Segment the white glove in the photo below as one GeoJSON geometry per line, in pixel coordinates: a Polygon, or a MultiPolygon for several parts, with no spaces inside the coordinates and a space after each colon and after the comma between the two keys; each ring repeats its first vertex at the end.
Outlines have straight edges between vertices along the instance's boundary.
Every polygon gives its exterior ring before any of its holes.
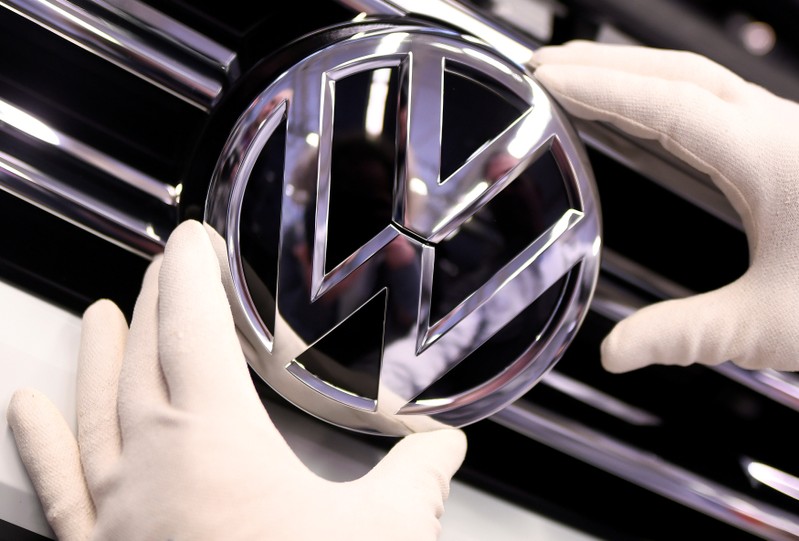
{"type": "Polygon", "coordinates": [[[749,245],[750,266],[742,277],[720,289],[684,299],[667,301],[648,306],[619,323],[602,343],[602,364],[610,372],[625,372],[653,363],[687,365],[693,363],[713,365],[729,360],[747,369],[799,370],[799,130],[799,106],[742,79],[716,63],[692,53],[629,46],[574,42],[565,45],[540,48],[534,55],[535,76],[571,114],[584,119],[607,122],[634,136],[658,141],[669,152],[712,178],[742,219],[749,245]]]}
{"type": "Polygon", "coordinates": [[[7,414],[20,454],[55,534],[62,540],[306,540],[436,540],[451,478],[465,457],[466,440],[461,430],[445,429],[405,436],[365,477],[343,484],[319,478],[298,459],[270,420],[251,381],[220,280],[220,270],[205,229],[196,222],[184,222],[171,235],[163,257],[159,256],[147,270],[129,331],[121,311],[110,301],[97,301],[84,314],[77,383],[77,441],[53,403],[34,390],[18,390],[13,397],[7,414]]]}

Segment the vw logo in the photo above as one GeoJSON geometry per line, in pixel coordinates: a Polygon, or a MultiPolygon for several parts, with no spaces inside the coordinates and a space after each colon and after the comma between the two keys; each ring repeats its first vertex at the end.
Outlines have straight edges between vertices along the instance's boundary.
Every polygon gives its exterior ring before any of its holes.
{"type": "Polygon", "coordinates": [[[489,416],[529,391],[561,357],[584,318],[597,279],[600,229],[596,192],[584,150],[562,113],[530,75],[475,38],[423,25],[354,27],[333,33],[330,40],[278,75],[250,104],[238,119],[217,163],[206,203],[205,220],[225,239],[229,296],[250,365],[280,396],[316,417],[356,431],[396,436],[443,426],[464,426],[489,416]]]}

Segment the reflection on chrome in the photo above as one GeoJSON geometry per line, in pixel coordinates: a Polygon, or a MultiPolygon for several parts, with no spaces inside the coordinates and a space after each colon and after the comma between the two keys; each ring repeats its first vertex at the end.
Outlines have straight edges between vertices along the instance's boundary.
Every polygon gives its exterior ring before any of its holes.
{"type": "Polygon", "coordinates": [[[673,500],[758,536],[775,541],[799,540],[799,517],[729,489],[646,452],[607,436],[583,425],[528,403],[519,401],[493,415],[490,419],[503,426],[673,500]]]}
{"type": "Polygon", "coordinates": [[[541,380],[541,384],[551,387],[597,409],[633,425],[640,426],[656,426],[661,424],[662,420],[655,415],[640,408],[633,406],[588,385],[561,373],[556,370],[552,370],[541,380]]]}
{"type": "Polygon", "coordinates": [[[714,367],[714,370],[744,385],[753,390],[765,395],[790,408],[799,411],[799,379],[795,373],[779,372],[771,369],[761,370],[749,370],[741,368],[730,362],[726,362],[714,367]]]}
{"type": "Polygon", "coordinates": [[[139,29],[150,29],[177,45],[179,48],[233,79],[239,77],[240,71],[236,53],[171,17],[138,0],[92,0],[93,4],[121,17],[139,29]]]}
{"type": "Polygon", "coordinates": [[[163,251],[164,240],[168,235],[171,224],[154,225],[127,214],[75,189],[0,151],[0,189],[6,191],[54,214],[75,225],[92,231],[104,238],[126,249],[148,258],[163,251]]]}
{"type": "Polygon", "coordinates": [[[146,174],[71,137],[54,129],[28,113],[5,101],[0,100],[0,131],[9,133],[18,137],[20,132],[57,148],[65,153],[110,175],[115,178],[132,186],[141,192],[149,194],[164,203],[172,206],[176,204],[178,193],[176,187],[155,179],[146,174]]]}
{"type": "Polygon", "coordinates": [[[420,15],[455,26],[472,35],[484,40],[514,62],[523,65],[529,61],[532,55],[532,49],[520,41],[510,36],[508,29],[498,29],[494,23],[488,21],[476,11],[459,4],[438,0],[391,0],[387,1],[373,0],[345,0],[341,2],[371,15],[395,15],[399,14],[414,15],[420,15]]]}
{"type": "Polygon", "coordinates": [[[425,197],[414,197],[412,190],[404,202],[400,225],[432,242],[441,241],[457,228],[478,208],[517,177],[521,169],[534,162],[545,152],[559,144],[556,138],[560,120],[552,117],[544,104],[549,100],[538,86],[514,72],[515,77],[508,74],[509,66],[497,69],[498,60],[488,63],[481,60],[485,53],[467,54],[475,48],[461,45],[457,53],[442,49],[439,43],[432,43],[421,50],[415,50],[402,65],[400,85],[407,88],[407,95],[400,105],[401,131],[404,135],[399,142],[404,151],[404,178],[421,180],[426,186],[425,197]],[[444,85],[446,73],[457,70],[457,65],[468,66],[497,81],[503,81],[504,92],[511,92],[529,107],[498,135],[483,145],[449,176],[442,176],[442,158],[440,146],[430,142],[441,141],[444,101],[444,85]],[[491,174],[496,163],[501,166],[496,173],[491,174]]]}
{"type": "Polygon", "coordinates": [[[62,137],[43,122],[9,103],[0,100],[0,128],[4,128],[4,126],[10,126],[28,135],[46,143],[53,145],[58,145],[62,137]]]}
{"type": "Polygon", "coordinates": [[[750,478],[769,487],[795,499],[799,500],[799,478],[773,467],[763,463],[755,461],[747,457],[741,458],[741,465],[750,478]]]}
{"type": "MultiPolygon", "coordinates": [[[[449,314],[435,322],[419,329],[419,348],[426,348],[457,326],[474,313],[484,322],[481,327],[489,329],[490,334],[496,332],[528,305],[538,298],[559,279],[568,273],[585,255],[596,237],[596,231],[588,224],[583,223],[584,214],[570,209],[554,224],[504,267],[495,273],[491,280],[474,291],[449,314]],[[517,306],[510,311],[509,306],[517,306]]],[[[429,314],[422,314],[421,322],[430,322],[429,314]]]]}
{"type": "Polygon", "coordinates": [[[384,132],[384,118],[391,74],[391,69],[384,68],[375,70],[372,76],[372,81],[370,85],[368,102],[364,127],[367,134],[372,137],[379,137],[384,132]]]}
{"type": "Polygon", "coordinates": [[[255,371],[290,402],[327,421],[359,431],[395,434],[428,417],[437,423],[461,426],[482,418],[523,394],[549,370],[577,330],[587,308],[598,270],[599,224],[592,175],[576,136],[543,90],[519,68],[480,43],[449,31],[409,25],[391,29],[351,29],[352,35],[321,49],[285,72],[247,107],[222,151],[206,205],[206,220],[226,243],[236,321],[255,350],[250,360],[255,371]],[[461,131],[486,124],[491,128],[471,135],[475,142],[464,145],[461,131]],[[354,336],[339,338],[351,324],[359,329],[354,336]],[[538,135],[519,147],[521,132],[538,135]],[[481,99],[482,111],[469,109],[476,99],[481,99]],[[487,122],[469,121],[482,113],[487,122]]]}
{"type": "MultiPolygon", "coordinates": [[[[597,149],[633,170],[671,190],[722,220],[736,227],[742,227],[740,218],[728,201],[706,176],[699,174],[663,150],[658,143],[643,142],[622,133],[608,125],[574,119],[575,126],[583,141],[589,146],[597,149]]],[[[422,15],[462,29],[490,43],[506,55],[522,65],[527,65],[534,50],[542,44],[527,35],[517,33],[507,27],[498,28],[497,23],[482,16],[478,11],[460,3],[456,4],[443,0],[342,0],[343,3],[370,15],[422,15]]],[[[532,35],[547,37],[551,32],[551,18],[563,8],[556,3],[544,2],[539,7],[545,12],[542,19],[543,30],[533,31],[532,35]]],[[[524,24],[517,20],[520,7],[513,4],[512,11],[516,16],[513,25],[524,24]]],[[[497,5],[494,9],[503,10],[502,6],[497,5]]]]}
{"type": "Polygon", "coordinates": [[[235,55],[180,23],[135,0],[118,4],[104,1],[89,2],[85,8],[66,0],[1,0],[0,6],[15,12],[85,49],[146,80],[199,108],[207,110],[219,99],[226,78],[237,72],[235,55]],[[191,54],[204,69],[195,68],[178,59],[179,54],[191,54]],[[105,16],[109,12],[122,17],[129,23],[125,27],[109,22],[114,18],[105,16]]]}

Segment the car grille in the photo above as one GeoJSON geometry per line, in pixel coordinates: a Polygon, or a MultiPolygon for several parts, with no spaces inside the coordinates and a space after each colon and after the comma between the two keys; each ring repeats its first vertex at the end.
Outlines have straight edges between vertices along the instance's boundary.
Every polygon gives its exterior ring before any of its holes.
{"type": "MultiPolygon", "coordinates": [[[[445,19],[496,43],[510,37],[529,48],[579,38],[691,49],[715,58],[790,99],[799,96],[794,50],[784,43],[778,51],[785,62],[759,62],[732,42],[705,5],[657,2],[643,15],[616,1],[428,3],[371,0],[321,3],[303,11],[297,6],[269,7],[237,1],[202,7],[182,2],[0,0],[0,48],[11,53],[0,55],[0,270],[1,276],[78,313],[99,296],[112,298],[130,315],[144,268],[180,219],[191,217],[201,205],[196,163],[213,158],[201,155],[200,141],[220,137],[210,115],[251,67],[286,43],[319,28],[350,20],[361,12],[373,15],[439,17],[433,6],[445,5],[459,17],[445,19]],[[666,24],[678,19],[711,37],[701,43],[684,27],[666,24]]],[[[610,127],[574,121],[589,153],[601,198],[605,246],[599,282],[586,321],[554,370],[523,398],[488,419],[466,427],[471,446],[460,479],[598,536],[616,539],[670,539],[690,533],[729,539],[799,539],[799,483],[795,444],[786,435],[798,420],[799,382],[792,374],[742,370],[730,364],[681,368],[654,366],[623,375],[606,374],[599,365],[599,343],[615,322],[650,303],[719,287],[740,276],[748,262],[746,239],[737,216],[709,181],[670,159],[657,147],[629,139],[610,127]]]]}

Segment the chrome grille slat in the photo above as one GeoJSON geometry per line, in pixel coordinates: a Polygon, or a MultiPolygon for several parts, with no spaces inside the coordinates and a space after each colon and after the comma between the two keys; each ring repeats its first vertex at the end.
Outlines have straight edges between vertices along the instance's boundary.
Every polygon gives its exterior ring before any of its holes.
{"type": "Polygon", "coordinates": [[[241,74],[236,53],[229,48],[225,47],[146,4],[137,0],[90,0],[96,5],[107,11],[118,15],[132,24],[145,29],[172,43],[189,54],[201,59],[212,68],[225,74],[229,79],[235,79],[241,74]]]}
{"type": "Polygon", "coordinates": [[[170,226],[163,223],[150,223],[125,213],[81,192],[43,172],[0,151],[0,189],[29,202],[54,214],[75,225],[88,230],[128,250],[148,258],[162,251],[164,242],[168,235],[170,226]]]}
{"type": "Polygon", "coordinates": [[[574,379],[553,368],[539,383],[551,387],[597,409],[633,425],[640,426],[656,426],[661,424],[662,420],[657,416],[647,411],[624,402],[585,383],[574,379]]]}
{"type": "Polygon", "coordinates": [[[799,379],[794,373],[784,373],[771,370],[747,370],[729,362],[712,367],[712,369],[737,382],[790,408],[799,411],[799,379]]]}
{"type": "MultiPolygon", "coordinates": [[[[60,130],[6,99],[0,96],[0,133],[32,152],[24,161],[3,153],[0,165],[0,188],[136,254],[149,257],[163,250],[163,244],[177,218],[177,205],[181,188],[181,179],[159,179],[60,130]],[[88,178],[76,183],[51,170],[51,157],[54,152],[77,163],[89,171],[88,178]],[[100,194],[105,190],[124,192],[128,187],[153,200],[147,214],[123,199],[115,204],[105,201],[100,194]]],[[[92,1],[84,7],[62,0],[35,2],[24,0],[0,0],[1,6],[35,23],[167,92],[164,96],[175,96],[202,110],[208,110],[220,97],[226,80],[239,74],[236,53],[138,1],[92,1]]]]}
{"type": "Polygon", "coordinates": [[[484,40],[507,57],[521,65],[525,65],[530,60],[535,44],[527,43],[525,37],[512,31],[508,28],[498,28],[496,24],[488,21],[477,11],[459,2],[419,0],[344,0],[343,3],[370,15],[417,15],[440,21],[449,26],[455,26],[476,37],[484,40]]]}
{"type": "MultiPolygon", "coordinates": [[[[206,112],[223,96],[227,83],[238,76],[236,54],[145,4],[132,0],[90,0],[80,4],[59,0],[0,0],[0,4],[206,112]],[[115,44],[106,37],[118,35],[122,40],[115,44]],[[157,63],[149,63],[154,53],[157,63]]],[[[799,518],[714,482],[695,471],[690,471],[607,435],[522,401],[497,413],[492,420],[505,427],[745,531],[771,539],[799,539],[799,518]]],[[[163,202],[165,214],[155,224],[135,215],[135,210],[121,211],[66,184],[63,180],[31,165],[0,152],[0,188],[146,258],[160,251],[171,227],[181,179],[166,182],[153,178],[62,133],[54,132],[62,142],[58,150],[163,202]]],[[[578,132],[587,146],[674,193],[723,222],[741,229],[740,218],[709,179],[692,171],[660,149],[659,144],[635,141],[607,126],[576,121],[578,132]]],[[[693,294],[689,289],[670,281],[604,247],[602,275],[590,309],[615,322],[651,302],[638,292],[660,299],[684,297],[693,294]]],[[[481,24],[465,29],[505,49],[505,53],[522,62],[538,44],[528,37],[504,33],[460,3],[412,0],[341,0],[343,4],[370,14],[400,15],[418,13],[434,17],[436,5],[446,4],[481,24]]],[[[792,375],[766,371],[748,371],[727,363],[709,369],[778,403],[799,411],[799,383],[792,375]]],[[[573,395],[584,392],[564,383],[561,372],[551,372],[541,383],[573,395]]],[[[639,418],[646,427],[659,417],[624,403],[626,422],[639,418]]],[[[0,130],[24,140],[34,135],[0,124],[0,130]]],[[[597,388],[589,401],[602,399],[602,391],[597,388]]],[[[456,20],[442,19],[447,24],[458,24],[456,20]]]]}
{"type": "Polygon", "coordinates": [[[170,206],[176,206],[179,190],[175,185],[159,180],[88,145],[58,130],[18,107],[0,98],[0,131],[20,140],[29,141],[50,146],[77,160],[106,173],[113,178],[134,188],[170,206]]]}
{"type": "MultiPolygon", "coordinates": [[[[91,12],[65,0],[1,0],[0,5],[36,23],[52,32],[134,74],[202,110],[209,110],[220,98],[228,72],[233,64],[232,54],[225,55],[225,67],[209,65],[205,52],[193,55],[196,65],[189,64],[180,56],[187,56],[186,44],[182,42],[176,53],[175,41],[163,39],[162,35],[149,32],[147,24],[142,23],[132,30],[111,22],[111,17],[104,17],[103,11],[108,6],[99,3],[94,5],[98,13],[91,12]]],[[[187,32],[194,36],[199,36],[175,20],[172,30],[176,36],[187,32]]],[[[135,12],[131,10],[126,15],[128,20],[139,22],[134,17],[135,12]]],[[[223,48],[216,46],[213,55],[223,48]]],[[[205,51],[210,49],[204,44],[205,51]]]]}
{"type": "Polygon", "coordinates": [[[523,401],[519,401],[492,416],[491,420],[509,429],[561,451],[680,503],[758,536],[776,541],[799,540],[799,517],[729,489],[648,453],[570,420],[523,401]]]}
{"type": "Polygon", "coordinates": [[[603,249],[602,266],[603,271],[622,280],[627,283],[660,299],[689,297],[693,294],[691,290],[655,273],[632,260],[607,247],[603,249]]]}

